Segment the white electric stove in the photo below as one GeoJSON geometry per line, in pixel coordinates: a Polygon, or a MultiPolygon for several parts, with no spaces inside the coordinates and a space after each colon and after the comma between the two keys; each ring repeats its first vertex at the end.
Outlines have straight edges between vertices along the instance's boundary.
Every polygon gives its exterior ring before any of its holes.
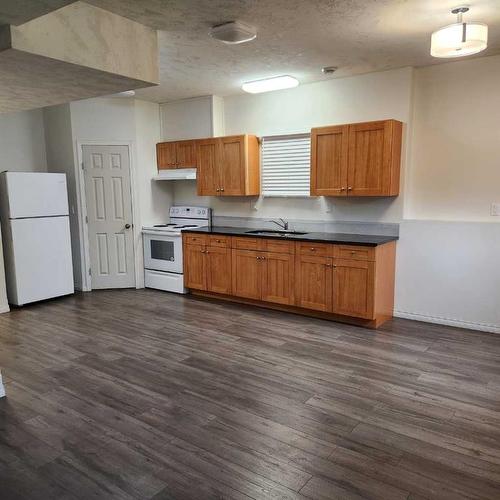
{"type": "Polygon", "coordinates": [[[209,226],[211,222],[211,209],[206,207],[174,206],[170,208],[170,222],[142,227],[144,250],[145,280],[145,287],[180,293],[186,293],[184,286],[182,248],[182,230],[209,226]]]}

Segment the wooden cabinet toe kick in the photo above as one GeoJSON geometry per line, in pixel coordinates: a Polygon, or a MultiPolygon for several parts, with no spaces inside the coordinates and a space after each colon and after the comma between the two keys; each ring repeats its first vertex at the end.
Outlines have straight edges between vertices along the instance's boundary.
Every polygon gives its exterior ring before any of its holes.
{"type": "Polygon", "coordinates": [[[292,306],[285,305],[281,304],[249,299],[228,295],[192,289],[190,293],[194,296],[206,299],[210,299],[236,303],[254,306],[306,316],[332,321],[368,328],[375,329],[379,327],[388,320],[393,318],[391,315],[385,316],[379,316],[372,320],[324,312],[292,306]]]}

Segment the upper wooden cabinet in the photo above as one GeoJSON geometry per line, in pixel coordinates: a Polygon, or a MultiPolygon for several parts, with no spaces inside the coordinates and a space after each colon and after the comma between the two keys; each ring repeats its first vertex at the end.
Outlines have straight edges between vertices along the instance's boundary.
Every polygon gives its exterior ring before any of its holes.
{"type": "Polygon", "coordinates": [[[395,196],[399,194],[400,163],[402,136],[402,123],[396,120],[385,120],[372,122],[317,128],[311,130],[311,195],[316,196],[395,196]]]}
{"type": "Polygon", "coordinates": [[[184,141],[166,142],[156,144],[158,170],[176,168],[196,168],[197,164],[196,151],[196,140],[188,140],[184,141]]]}
{"type": "Polygon", "coordinates": [[[257,137],[250,135],[241,135],[208,139],[197,141],[198,170],[197,179],[197,191],[199,196],[251,196],[260,194],[260,177],[259,144],[257,137]]]}

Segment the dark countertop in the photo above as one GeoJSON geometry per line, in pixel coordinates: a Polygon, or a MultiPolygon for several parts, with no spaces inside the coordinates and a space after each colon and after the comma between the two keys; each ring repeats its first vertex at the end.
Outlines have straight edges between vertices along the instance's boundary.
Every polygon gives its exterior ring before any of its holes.
{"type": "Polygon", "coordinates": [[[260,238],[272,238],[284,240],[308,241],[368,246],[375,246],[398,240],[397,236],[374,235],[358,234],[336,233],[316,232],[312,232],[301,235],[289,235],[285,236],[275,235],[268,235],[250,234],[246,233],[256,229],[254,228],[236,227],[213,226],[207,227],[188,229],[183,230],[183,232],[210,234],[214,234],[249,237],[260,238]]]}

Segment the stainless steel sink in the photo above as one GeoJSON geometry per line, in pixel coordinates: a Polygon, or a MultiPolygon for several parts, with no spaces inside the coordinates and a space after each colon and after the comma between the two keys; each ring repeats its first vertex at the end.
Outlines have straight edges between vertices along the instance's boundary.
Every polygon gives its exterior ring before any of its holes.
{"type": "Polygon", "coordinates": [[[295,236],[309,234],[305,232],[294,231],[288,230],[252,230],[250,231],[246,231],[246,234],[264,235],[264,236],[268,235],[269,236],[295,236]]]}

